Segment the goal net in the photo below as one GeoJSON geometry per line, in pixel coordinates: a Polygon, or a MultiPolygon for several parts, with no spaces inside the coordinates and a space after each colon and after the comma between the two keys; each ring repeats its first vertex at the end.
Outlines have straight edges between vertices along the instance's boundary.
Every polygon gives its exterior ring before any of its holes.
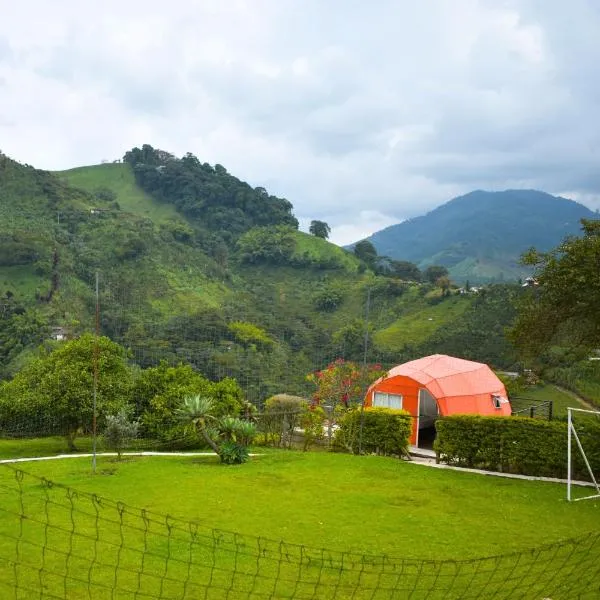
{"type": "Polygon", "coordinates": [[[587,499],[600,498],[600,486],[596,477],[593,466],[590,461],[589,450],[586,453],[585,434],[587,429],[594,420],[594,425],[600,423],[600,411],[568,407],[567,472],[567,501],[575,501],[587,499]],[[579,483],[574,476],[574,462],[581,463],[579,471],[583,465],[591,481],[594,492],[583,495],[578,495],[578,497],[573,497],[573,487],[579,483]],[[576,424],[574,416],[579,416],[576,424]]]}

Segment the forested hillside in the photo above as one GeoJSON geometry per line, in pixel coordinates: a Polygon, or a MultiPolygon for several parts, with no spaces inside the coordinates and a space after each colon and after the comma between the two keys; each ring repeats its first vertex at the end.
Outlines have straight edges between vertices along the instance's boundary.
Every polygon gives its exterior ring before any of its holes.
{"type": "Polygon", "coordinates": [[[391,365],[427,352],[446,351],[464,357],[486,360],[499,367],[512,367],[516,359],[502,332],[514,317],[510,307],[520,288],[501,285],[479,294],[460,294],[446,286],[403,280],[398,270],[376,275],[372,264],[316,236],[299,232],[291,203],[236,179],[219,165],[212,167],[189,154],[180,159],[147,146],[127,152],[123,163],[85,167],[54,174],[21,165],[2,155],[0,162],[0,214],[3,226],[0,241],[0,337],[0,375],[10,377],[43,348],[55,347],[57,334],[73,337],[95,328],[95,277],[99,277],[99,331],[129,349],[131,361],[143,368],[165,361],[169,364],[188,363],[211,379],[234,376],[252,400],[258,401],[275,392],[306,392],[306,375],[340,356],[362,361],[365,347],[365,319],[368,306],[367,360],[391,365]]]}

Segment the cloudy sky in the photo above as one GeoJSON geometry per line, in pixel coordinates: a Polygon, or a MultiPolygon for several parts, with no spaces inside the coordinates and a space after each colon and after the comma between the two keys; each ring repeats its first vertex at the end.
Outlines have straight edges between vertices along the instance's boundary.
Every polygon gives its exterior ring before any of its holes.
{"type": "Polygon", "coordinates": [[[86,2],[79,0],[0,0],[0,149],[13,158],[46,169],[61,169],[118,158],[129,148],[146,142],[179,155],[191,150],[202,162],[221,163],[234,175],[292,201],[304,229],[311,218],[327,220],[333,228],[332,241],[348,244],[388,225],[425,212],[451,198],[474,189],[536,188],[578,199],[593,208],[600,207],[600,2],[596,0],[233,0],[142,0],[86,2]]]}

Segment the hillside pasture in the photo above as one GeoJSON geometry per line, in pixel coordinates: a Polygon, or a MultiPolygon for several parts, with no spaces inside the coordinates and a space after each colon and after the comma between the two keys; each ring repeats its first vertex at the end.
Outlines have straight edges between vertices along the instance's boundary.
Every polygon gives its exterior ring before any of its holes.
{"type": "Polygon", "coordinates": [[[143,191],[136,183],[133,172],[129,165],[122,163],[109,163],[97,165],[81,167],[55,173],[58,177],[70,185],[92,193],[101,188],[108,188],[116,194],[116,199],[121,209],[136,215],[149,218],[156,224],[182,220],[173,205],[157,201],[143,191]]]}
{"type": "Polygon", "coordinates": [[[460,296],[454,296],[434,305],[426,305],[419,309],[412,309],[396,321],[387,327],[378,331],[374,335],[374,341],[377,347],[386,351],[400,351],[408,344],[416,344],[424,341],[436,331],[461,316],[471,305],[471,298],[464,298],[460,296]]]}

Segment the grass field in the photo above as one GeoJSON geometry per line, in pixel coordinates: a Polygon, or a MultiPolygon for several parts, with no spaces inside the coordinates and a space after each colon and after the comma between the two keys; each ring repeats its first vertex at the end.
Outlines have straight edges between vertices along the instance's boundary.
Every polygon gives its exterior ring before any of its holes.
{"type": "Polygon", "coordinates": [[[133,173],[129,165],[122,163],[109,163],[105,164],[82,167],[56,173],[56,175],[71,185],[92,192],[102,187],[110,189],[116,193],[118,202],[122,210],[141,216],[148,217],[157,224],[171,220],[182,221],[173,205],[158,202],[148,195],[136,184],[133,173]]]}
{"type": "Polygon", "coordinates": [[[487,477],[451,471],[440,471],[379,457],[360,457],[323,453],[268,452],[242,468],[225,468],[211,458],[137,458],[119,463],[107,458],[100,458],[98,476],[91,476],[89,458],[26,464],[25,470],[72,487],[137,506],[222,528],[306,545],[419,558],[457,558],[476,557],[527,548],[595,529],[600,526],[600,502],[569,505],[564,500],[565,491],[562,485],[487,477]]]}
{"type": "Polygon", "coordinates": [[[575,395],[561,389],[551,384],[545,384],[533,388],[529,388],[522,393],[523,400],[519,400],[519,404],[528,405],[548,401],[553,401],[553,415],[556,417],[567,417],[567,407],[580,408],[587,408],[575,395]],[[530,401],[532,402],[525,402],[525,400],[530,401]]]}
{"type": "MultiPolygon", "coordinates": [[[[465,559],[509,553],[597,530],[600,525],[600,502],[566,503],[563,486],[437,470],[380,457],[358,457],[325,453],[269,452],[240,467],[223,467],[212,458],[137,458],[120,463],[100,457],[97,476],[91,475],[89,458],[20,464],[31,476],[0,466],[0,591],[20,587],[17,598],[37,597],[41,586],[48,597],[75,598],[392,598],[474,598],[486,595],[462,595],[467,590],[515,589],[515,577],[523,577],[529,591],[555,589],[537,580],[553,574],[553,566],[564,568],[564,556],[525,552],[521,557],[462,563],[421,563],[409,559],[465,559]],[[77,492],[34,478],[35,473],[69,486],[77,492]],[[378,559],[384,553],[397,559],[378,559]]],[[[573,547],[566,543],[565,555],[573,556],[573,547]]],[[[585,546],[585,557],[597,559],[585,546]]],[[[512,594],[497,597],[541,597],[512,594]]]]}

